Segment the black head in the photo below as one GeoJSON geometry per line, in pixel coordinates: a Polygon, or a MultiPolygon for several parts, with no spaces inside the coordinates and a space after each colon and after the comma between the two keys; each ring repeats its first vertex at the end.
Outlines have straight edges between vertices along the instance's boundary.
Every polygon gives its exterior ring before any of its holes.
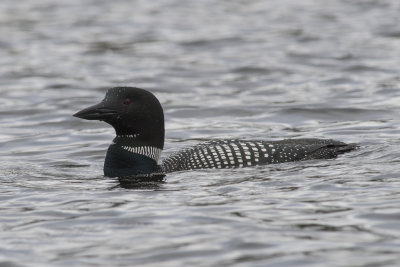
{"type": "Polygon", "coordinates": [[[117,135],[135,135],[139,142],[145,145],[155,146],[162,149],[164,142],[164,117],[162,108],[160,103],[153,94],[143,89],[132,87],[116,87],[108,90],[105,97],[100,103],[82,110],[72,116],[89,120],[97,120],[104,121],[114,127],[117,135]]]}

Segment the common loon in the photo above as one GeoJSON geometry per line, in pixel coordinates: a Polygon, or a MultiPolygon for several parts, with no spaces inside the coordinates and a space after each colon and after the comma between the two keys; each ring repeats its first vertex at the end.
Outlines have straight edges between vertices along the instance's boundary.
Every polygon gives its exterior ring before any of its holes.
{"type": "Polygon", "coordinates": [[[113,126],[117,134],[107,152],[104,165],[104,175],[110,177],[119,177],[141,175],[150,175],[154,173],[166,173],[184,170],[211,168],[225,168],[242,167],[314,159],[328,159],[357,148],[356,144],[348,144],[334,140],[314,139],[292,139],[277,141],[243,140],[239,139],[216,140],[198,144],[178,152],[165,159],[160,166],[158,161],[164,146],[164,135],[165,135],[163,110],[159,101],[153,94],[146,90],[134,87],[115,87],[108,90],[104,99],[98,104],[82,110],[73,115],[78,118],[103,121],[113,126]]]}

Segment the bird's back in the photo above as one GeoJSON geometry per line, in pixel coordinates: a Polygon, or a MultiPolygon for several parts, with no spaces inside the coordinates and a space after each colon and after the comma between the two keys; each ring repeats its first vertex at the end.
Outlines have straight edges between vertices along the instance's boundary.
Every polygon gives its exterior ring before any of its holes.
{"type": "Polygon", "coordinates": [[[172,155],[164,160],[161,167],[164,172],[169,172],[194,169],[217,168],[228,168],[243,167],[259,165],[279,163],[294,161],[314,159],[326,159],[333,158],[340,154],[350,151],[357,147],[353,144],[348,144],[334,140],[316,139],[290,139],[278,141],[266,141],[233,139],[235,140],[216,140],[198,144],[180,151],[172,155]]]}

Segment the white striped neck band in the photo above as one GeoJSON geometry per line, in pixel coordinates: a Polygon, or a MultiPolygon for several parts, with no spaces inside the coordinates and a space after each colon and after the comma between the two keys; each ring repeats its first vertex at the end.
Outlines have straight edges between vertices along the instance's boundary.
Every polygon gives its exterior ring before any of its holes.
{"type": "Polygon", "coordinates": [[[162,149],[156,147],[148,146],[125,146],[123,145],[120,147],[127,151],[145,156],[150,158],[158,162],[158,160],[161,154],[162,150],[162,149]]]}
{"type": "Polygon", "coordinates": [[[131,134],[127,135],[117,135],[116,138],[135,138],[139,137],[139,134],[131,134]]]}

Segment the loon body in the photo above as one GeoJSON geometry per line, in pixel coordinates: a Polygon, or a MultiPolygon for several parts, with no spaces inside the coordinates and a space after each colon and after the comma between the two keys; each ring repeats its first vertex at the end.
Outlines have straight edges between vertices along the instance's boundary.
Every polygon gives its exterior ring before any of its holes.
{"type": "Polygon", "coordinates": [[[108,90],[104,99],[98,104],[80,111],[73,116],[90,120],[102,120],[113,126],[116,132],[116,136],[108,149],[104,165],[104,175],[111,177],[117,177],[141,175],[149,175],[155,173],[166,173],[184,170],[212,168],[227,168],[242,167],[314,159],[329,159],[356,148],[355,144],[348,144],[334,140],[316,139],[292,139],[277,141],[245,140],[236,139],[216,140],[203,143],[187,148],[172,155],[164,160],[161,165],[157,164],[164,145],[164,117],[161,105],[153,94],[143,89],[131,87],[116,87],[108,90]]]}

